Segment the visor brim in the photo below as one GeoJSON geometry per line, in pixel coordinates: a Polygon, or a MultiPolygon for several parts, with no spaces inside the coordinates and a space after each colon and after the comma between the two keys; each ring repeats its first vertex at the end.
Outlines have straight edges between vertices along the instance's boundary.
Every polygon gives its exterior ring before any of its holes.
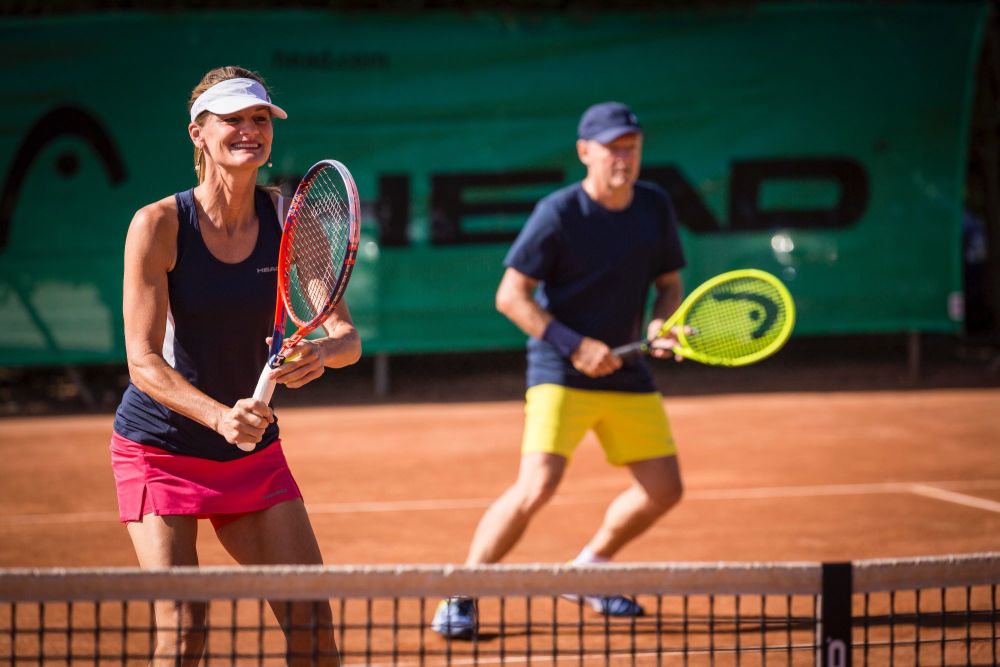
{"type": "Polygon", "coordinates": [[[240,95],[242,96],[229,96],[221,97],[211,101],[212,102],[203,109],[217,115],[238,112],[251,107],[264,106],[269,107],[273,116],[282,119],[287,119],[288,115],[283,109],[272,103],[256,98],[240,95]]]}

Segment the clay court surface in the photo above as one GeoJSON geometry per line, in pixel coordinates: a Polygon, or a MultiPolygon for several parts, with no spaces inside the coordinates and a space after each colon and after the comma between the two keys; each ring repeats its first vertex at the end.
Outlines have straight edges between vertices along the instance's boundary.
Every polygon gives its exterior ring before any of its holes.
{"type": "MultiPolygon", "coordinates": [[[[687,495],[674,511],[620,554],[619,561],[820,561],[1000,551],[1000,381],[977,364],[969,380],[946,368],[926,365],[919,381],[906,381],[899,361],[867,368],[829,358],[822,367],[796,360],[793,351],[785,364],[723,371],[686,364],[682,372],[663,366],[658,371],[679,448],[687,495]]],[[[278,409],[286,453],[301,487],[327,564],[461,563],[474,527],[490,501],[515,477],[522,420],[519,372],[453,368],[436,381],[421,384],[397,370],[393,395],[375,401],[356,374],[335,392],[331,372],[309,400],[278,409]]],[[[107,448],[113,413],[103,409],[87,414],[48,414],[0,419],[0,567],[135,566],[136,562],[125,529],[119,523],[107,448]]],[[[542,511],[506,562],[563,562],[573,557],[596,527],[607,503],[628,483],[627,472],[606,465],[596,439],[586,437],[555,500],[542,511]]],[[[203,564],[231,563],[205,521],[200,538],[203,564]]]]}

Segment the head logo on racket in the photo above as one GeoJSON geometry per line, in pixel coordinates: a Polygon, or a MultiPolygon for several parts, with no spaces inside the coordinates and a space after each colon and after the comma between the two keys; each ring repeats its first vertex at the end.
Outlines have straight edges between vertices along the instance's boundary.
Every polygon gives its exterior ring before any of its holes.
{"type": "Polygon", "coordinates": [[[648,351],[653,340],[673,332],[677,340],[674,353],[685,358],[711,365],[740,366],[757,362],[777,352],[791,335],[795,317],[794,302],[786,287],[774,275],[755,269],[741,269],[720,274],[697,287],[663,325],[656,337],[623,346],[612,351],[620,356],[637,351],[648,351]]]}

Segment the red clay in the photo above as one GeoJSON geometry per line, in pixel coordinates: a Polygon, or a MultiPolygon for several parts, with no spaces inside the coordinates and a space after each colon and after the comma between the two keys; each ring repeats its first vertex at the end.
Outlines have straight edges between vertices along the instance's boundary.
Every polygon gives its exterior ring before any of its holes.
{"type": "MultiPolygon", "coordinates": [[[[620,554],[619,561],[812,561],[1000,551],[1000,388],[889,392],[742,394],[665,400],[679,444],[687,496],[672,513],[620,554]]],[[[286,455],[302,488],[327,564],[462,562],[473,529],[488,503],[514,478],[522,423],[521,401],[296,408],[280,409],[286,455]]],[[[112,422],[110,415],[15,418],[1,420],[0,567],[130,566],[137,563],[125,530],[119,523],[107,449],[112,422]]],[[[607,503],[628,481],[627,473],[605,464],[596,441],[590,435],[581,446],[553,503],[541,512],[507,562],[563,562],[574,556],[596,527],[607,503]]],[[[204,521],[200,539],[203,564],[232,563],[204,521]]]]}

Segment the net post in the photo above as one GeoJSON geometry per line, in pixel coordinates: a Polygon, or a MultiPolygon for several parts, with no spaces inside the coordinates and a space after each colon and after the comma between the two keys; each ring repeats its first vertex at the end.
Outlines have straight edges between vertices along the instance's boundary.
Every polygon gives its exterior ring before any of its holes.
{"type": "Polygon", "coordinates": [[[851,644],[852,614],[852,562],[822,563],[822,592],[820,634],[820,658],[817,662],[822,667],[850,667],[852,663],[851,644]]]}

